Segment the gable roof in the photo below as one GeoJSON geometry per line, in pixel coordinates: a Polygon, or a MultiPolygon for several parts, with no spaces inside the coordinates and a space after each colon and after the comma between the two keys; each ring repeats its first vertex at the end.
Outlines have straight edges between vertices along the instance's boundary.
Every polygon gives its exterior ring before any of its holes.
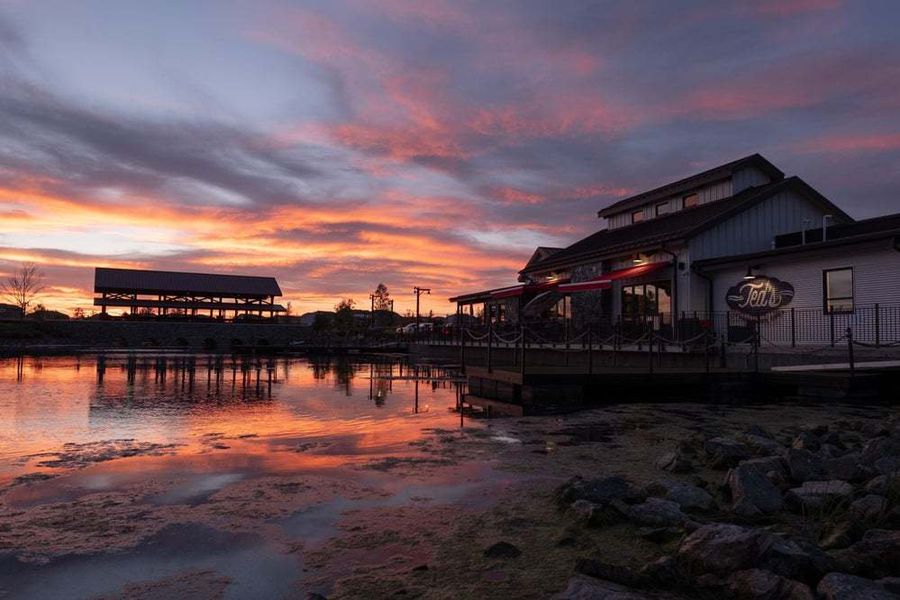
{"type": "Polygon", "coordinates": [[[535,265],[523,269],[522,273],[540,271],[572,265],[627,253],[657,248],[665,244],[687,239],[741,212],[781,191],[790,189],[821,206],[839,220],[853,222],[852,218],[798,177],[791,177],[779,181],[747,189],[731,197],[672,213],[629,226],[599,231],[577,242],[535,265]]]}
{"type": "Polygon", "coordinates": [[[282,293],[274,277],[250,276],[146,270],[107,268],[95,268],[94,292],[169,293],[204,294],[216,295],[281,296],[282,293]]]}
{"type": "Polygon", "coordinates": [[[526,264],[526,268],[542,261],[562,250],[562,248],[538,246],[526,264]]]}
{"type": "Polygon", "coordinates": [[[756,153],[665,185],[621,200],[599,211],[597,217],[605,217],[683,192],[687,192],[700,186],[730,177],[734,172],[749,167],[754,167],[764,171],[774,182],[784,179],[784,173],[761,155],[756,153]]]}

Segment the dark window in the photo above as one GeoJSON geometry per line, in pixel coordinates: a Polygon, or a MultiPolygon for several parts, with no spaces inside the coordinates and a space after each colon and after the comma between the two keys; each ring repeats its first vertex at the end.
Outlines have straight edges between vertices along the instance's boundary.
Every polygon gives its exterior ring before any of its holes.
{"type": "Polygon", "coordinates": [[[643,210],[640,210],[632,212],[632,223],[638,223],[643,221],[644,219],[644,212],[643,210]]]}
{"type": "Polygon", "coordinates": [[[842,268],[840,269],[824,270],[823,275],[824,297],[824,307],[827,312],[852,312],[854,309],[854,299],[853,272],[852,268],[842,268]]]}
{"type": "Polygon", "coordinates": [[[671,310],[670,282],[659,282],[651,284],[624,286],[622,290],[622,314],[624,319],[630,320],[654,316],[668,316],[671,310]]]}
{"type": "Polygon", "coordinates": [[[694,193],[683,197],[683,208],[691,208],[697,206],[699,203],[699,198],[698,194],[694,193]]]}
{"type": "Polygon", "coordinates": [[[670,206],[668,202],[664,203],[656,204],[655,211],[657,217],[666,214],[670,212],[670,206]]]}

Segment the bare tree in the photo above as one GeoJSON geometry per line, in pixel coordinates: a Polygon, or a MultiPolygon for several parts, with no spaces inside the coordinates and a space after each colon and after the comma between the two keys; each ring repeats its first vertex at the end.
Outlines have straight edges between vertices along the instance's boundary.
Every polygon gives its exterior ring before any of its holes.
{"type": "Polygon", "coordinates": [[[373,294],[374,310],[385,311],[390,310],[391,301],[390,294],[387,287],[384,283],[379,283],[373,294]]]}
{"type": "Polygon", "coordinates": [[[19,307],[23,316],[27,313],[28,306],[44,288],[42,284],[43,274],[35,264],[26,262],[22,264],[20,268],[7,278],[2,287],[3,296],[9,301],[19,307]]]}

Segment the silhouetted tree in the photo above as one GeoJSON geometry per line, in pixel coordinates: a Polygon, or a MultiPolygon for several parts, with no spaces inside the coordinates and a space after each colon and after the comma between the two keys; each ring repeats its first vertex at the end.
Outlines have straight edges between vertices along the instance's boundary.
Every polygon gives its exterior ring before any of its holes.
{"type": "Polygon", "coordinates": [[[23,263],[19,269],[6,279],[2,288],[3,296],[9,301],[19,307],[23,315],[27,314],[28,306],[44,288],[42,284],[43,275],[35,263],[23,263]]]}
{"type": "Polygon", "coordinates": [[[353,299],[347,298],[340,301],[335,307],[335,313],[334,322],[335,328],[341,332],[347,333],[353,330],[355,324],[353,310],[355,303],[353,299]]]}
{"type": "Polygon", "coordinates": [[[384,283],[379,283],[374,292],[374,310],[385,311],[390,310],[390,294],[387,287],[384,283]]]}

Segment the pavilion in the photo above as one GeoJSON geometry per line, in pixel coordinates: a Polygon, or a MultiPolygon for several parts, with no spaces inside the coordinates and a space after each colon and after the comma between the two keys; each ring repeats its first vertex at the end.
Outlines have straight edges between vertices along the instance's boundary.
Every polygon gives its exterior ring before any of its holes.
{"type": "Polygon", "coordinates": [[[273,316],[286,311],[284,307],[275,303],[275,298],[283,295],[275,278],[255,276],[108,268],[95,268],[94,297],[93,305],[100,306],[103,314],[110,308],[119,307],[127,309],[132,316],[140,311],[149,311],[159,316],[176,315],[196,316],[208,311],[209,317],[227,318],[229,311],[234,319],[240,315],[273,316]]]}

